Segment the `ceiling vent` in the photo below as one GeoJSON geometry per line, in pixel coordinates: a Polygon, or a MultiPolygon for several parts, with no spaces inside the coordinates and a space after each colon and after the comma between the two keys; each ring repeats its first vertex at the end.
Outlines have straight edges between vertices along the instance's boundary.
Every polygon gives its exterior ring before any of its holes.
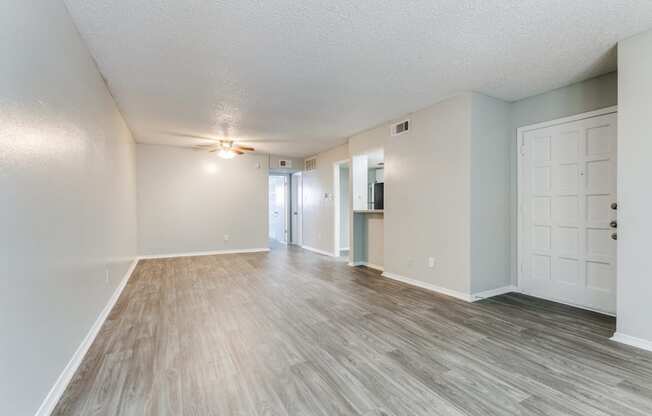
{"type": "Polygon", "coordinates": [[[292,168],[292,161],[290,160],[279,160],[278,163],[278,167],[283,169],[287,169],[292,168]]]}
{"type": "Polygon", "coordinates": [[[393,124],[391,127],[391,135],[394,136],[398,136],[407,133],[409,130],[410,125],[410,121],[409,120],[405,120],[398,123],[393,124]]]}
{"type": "Polygon", "coordinates": [[[315,158],[309,158],[311,159],[306,159],[304,163],[304,170],[307,171],[311,171],[316,169],[317,163],[317,159],[315,158]]]}

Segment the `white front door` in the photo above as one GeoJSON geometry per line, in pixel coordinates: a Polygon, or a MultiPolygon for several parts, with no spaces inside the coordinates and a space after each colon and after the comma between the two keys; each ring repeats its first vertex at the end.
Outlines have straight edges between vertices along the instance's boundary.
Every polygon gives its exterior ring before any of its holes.
{"type": "Polygon", "coordinates": [[[287,176],[269,176],[269,237],[280,242],[286,243],[286,196],[287,176]]]}
{"type": "Polygon", "coordinates": [[[521,172],[519,188],[520,217],[519,250],[519,286],[524,293],[612,314],[616,311],[616,224],[616,191],[617,116],[612,113],[523,132],[520,138],[521,172]]]}

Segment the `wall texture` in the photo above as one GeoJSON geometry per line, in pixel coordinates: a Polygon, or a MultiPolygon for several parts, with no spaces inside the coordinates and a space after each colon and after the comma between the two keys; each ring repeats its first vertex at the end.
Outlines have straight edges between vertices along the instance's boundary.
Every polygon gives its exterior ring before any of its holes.
{"type": "Polygon", "coordinates": [[[0,415],[33,415],[73,355],[124,276],[137,253],[137,237],[134,144],[130,133],[65,8],[61,1],[12,1],[0,3],[0,123],[0,321],[0,415]]]}
{"type": "Polygon", "coordinates": [[[652,153],[652,138],[649,124],[652,118],[652,30],[619,43],[619,76],[618,153],[618,279],[617,330],[619,334],[647,342],[647,347],[652,349],[652,303],[649,298],[652,293],[652,265],[649,260],[650,250],[650,236],[652,232],[652,195],[649,191],[649,182],[652,177],[652,165],[649,160],[652,153]]]}
{"type": "Polygon", "coordinates": [[[317,170],[303,173],[303,245],[315,249],[334,254],[335,245],[334,234],[334,200],[333,196],[334,188],[334,163],[338,161],[349,160],[348,145],[345,144],[317,155],[317,170]]]}
{"type": "Polygon", "coordinates": [[[448,289],[466,293],[470,290],[469,276],[470,224],[470,126],[471,94],[463,94],[438,103],[427,109],[411,114],[410,133],[395,137],[389,137],[389,128],[385,126],[375,130],[385,136],[385,200],[384,265],[385,271],[448,289]],[[435,257],[436,268],[428,268],[428,257],[435,257]]]}
{"type": "Polygon", "coordinates": [[[509,103],[480,94],[473,94],[471,113],[471,202],[471,251],[470,255],[471,267],[471,294],[511,285],[510,270],[510,178],[509,157],[511,138],[509,127],[509,103]]]}
{"type": "Polygon", "coordinates": [[[137,151],[139,241],[140,253],[144,255],[156,255],[223,250],[256,249],[268,247],[267,207],[268,203],[268,157],[264,155],[243,155],[229,160],[221,159],[213,153],[195,151],[185,148],[138,144],[137,151]]]}

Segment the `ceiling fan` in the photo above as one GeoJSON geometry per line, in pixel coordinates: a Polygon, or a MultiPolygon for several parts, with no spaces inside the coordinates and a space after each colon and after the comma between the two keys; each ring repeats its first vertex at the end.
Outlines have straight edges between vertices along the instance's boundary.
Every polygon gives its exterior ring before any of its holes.
{"type": "Polygon", "coordinates": [[[199,150],[205,150],[209,152],[218,152],[218,156],[225,159],[232,159],[237,155],[241,155],[247,152],[255,151],[256,150],[252,147],[236,145],[234,141],[230,140],[219,140],[214,143],[210,144],[202,144],[193,146],[194,149],[199,150]]]}

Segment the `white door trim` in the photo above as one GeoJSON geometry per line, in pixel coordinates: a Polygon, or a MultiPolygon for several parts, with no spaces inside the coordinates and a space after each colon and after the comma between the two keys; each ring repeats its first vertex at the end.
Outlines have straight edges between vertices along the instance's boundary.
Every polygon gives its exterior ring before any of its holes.
{"type": "MultiPolygon", "coordinates": [[[[524,219],[522,213],[523,203],[522,199],[524,170],[523,156],[524,134],[531,131],[567,123],[591,118],[608,114],[617,113],[617,106],[611,106],[605,108],[561,118],[521,127],[517,128],[516,141],[517,175],[517,204],[516,208],[517,226],[517,280],[516,285],[519,291],[523,292],[523,278],[522,274],[524,265],[523,253],[524,253],[523,243],[524,225],[524,219]]],[[[570,305],[572,306],[584,309],[590,310],[592,309],[576,305],[570,305]]],[[[557,300],[554,301],[562,303],[557,300]]],[[[602,311],[600,313],[606,313],[602,311]]]]}
{"type": "Polygon", "coordinates": [[[293,191],[293,184],[297,183],[297,196],[291,191],[290,215],[291,233],[291,239],[292,244],[300,246],[303,244],[302,233],[302,215],[303,217],[302,208],[303,204],[302,181],[302,172],[296,172],[290,175],[291,185],[293,191]],[[294,229],[294,223],[293,219],[295,216],[293,208],[296,208],[296,224],[296,230],[294,229]],[[296,200],[296,206],[292,207],[293,200],[296,200]],[[294,239],[294,234],[296,231],[297,237],[296,242],[294,239]]]}
{"type": "Polygon", "coordinates": [[[341,234],[340,217],[340,169],[341,165],[348,164],[349,159],[333,162],[333,195],[334,217],[334,248],[333,253],[335,257],[339,257],[341,248],[340,245],[341,234]]]}

